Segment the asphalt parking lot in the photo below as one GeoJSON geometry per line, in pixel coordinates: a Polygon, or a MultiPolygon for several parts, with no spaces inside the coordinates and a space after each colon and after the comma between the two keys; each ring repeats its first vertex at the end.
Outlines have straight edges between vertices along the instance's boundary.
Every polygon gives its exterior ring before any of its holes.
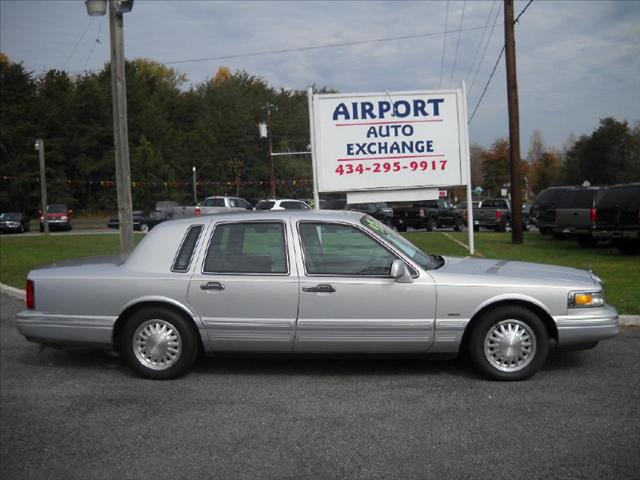
{"type": "Polygon", "coordinates": [[[594,351],[553,353],[544,369],[527,382],[499,383],[481,380],[463,360],[278,358],[209,358],[200,360],[194,372],[178,381],[158,382],[136,378],[122,362],[97,351],[85,349],[43,349],[24,340],[15,330],[13,317],[23,303],[1,295],[0,400],[1,477],[6,479],[171,478],[403,478],[585,478],[638,479],[640,467],[640,329],[624,330],[617,338],[603,342],[594,351]]]}

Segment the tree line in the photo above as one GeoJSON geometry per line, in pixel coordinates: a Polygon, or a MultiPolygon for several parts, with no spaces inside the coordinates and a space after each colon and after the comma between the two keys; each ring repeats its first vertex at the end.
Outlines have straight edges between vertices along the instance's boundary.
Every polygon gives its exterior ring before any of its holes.
{"type": "MultiPolygon", "coordinates": [[[[193,201],[192,167],[196,166],[198,198],[216,194],[239,194],[247,198],[266,198],[270,190],[270,166],[267,141],[258,137],[258,124],[266,120],[266,104],[272,104],[272,138],[274,152],[305,151],[309,142],[309,125],[306,91],[272,88],[261,78],[242,71],[233,73],[223,66],[208,80],[185,89],[186,76],[175,69],[147,59],[126,61],[127,100],[132,189],[134,208],[151,208],[158,200],[193,201]]],[[[50,203],[66,203],[79,211],[112,211],[116,209],[115,174],[110,74],[109,63],[98,71],[75,75],[54,69],[37,76],[0,53],[0,210],[22,210],[31,214],[38,210],[40,195],[38,159],[33,143],[37,137],[45,140],[47,190],[50,203]]],[[[534,137],[524,169],[531,193],[558,183],[616,183],[640,179],[640,128],[614,119],[603,119],[598,129],[591,134],[572,140],[563,151],[546,148],[539,132],[534,137]]],[[[487,194],[497,195],[509,179],[507,140],[497,140],[491,147],[471,146],[473,186],[481,186],[487,194]]],[[[312,197],[310,156],[284,156],[275,159],[278,196],[312,197]]],[[[330,92],[327,88],[316,89],[320,92],[330,92]]]]}

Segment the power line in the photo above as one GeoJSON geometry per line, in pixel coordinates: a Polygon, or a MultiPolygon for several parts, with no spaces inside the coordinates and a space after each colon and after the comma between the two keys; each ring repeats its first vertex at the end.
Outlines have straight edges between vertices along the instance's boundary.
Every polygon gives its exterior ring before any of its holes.
{"type": "Polygon", "coordinates": [[[455,51],[454,58],[453,66],[451,70],[451,74],[449,80],[449,86],[451,87],[456,65],[461,35],[461,31],[463,26],[466,3],[466,0],[463,0],[463,4],[461,18],[455,51]]]}
{"type": "Polygon", "coordinates": [[[449,0],[447,0],[446,6],[445,23],[445,29],[443,39],[443,45],[441,63],[440,68],[440,72],[438,88],[441,88],[443,71],[444,71],[444,63],[446,47],[446,42],[448,30],[448,20],[449,4],[449,0]]]}
{"type": "Polygon", "coordinates": [[[100,40],[99,40],[103,24],[104,24],[104,20],[106,16],[100,19],[98,30],[95,41],[94,41],[91,49],[87,57],[84,65],[82,71],[86,70],[86,68],[93,53],[95,49],[97,44],[101,44],[100,40]]]}
{"type": "MultiPolygon", "coordinates": [[[[428,37],[442,35],[448,33],[455,33],[459,30],[450,30],[447,32],[441,31],[415,34],[392,37],[386,37],[374,39],[315,45],[303,47],[298,47],[283,49],[270,50],[248,53],[186,59],[161,62],[166,65],[212,61],[261,56],[315,50],[330,48],[336,48],[386,42],[428,37]]],[[[484,27],[469,27],[461,31],[477,31],[484,27]]]]}
{"type": "Polygon", "coordinates": [[[81,43],[94,19],[94,17],[91,17],[88,22],[81,35],[79,39],[73,48],[71,52],[63,64],[62,69],[63,70],[64,70],[67,64],[73,56],[79,45],[81,43]]]}
{"type": "Polygon", "coordinates": [[[467,73],[464,79],[468,80],[470,76],[476,61],[479,52],[483,43],[487,28],[491,20],[493,14],[493,10],[498,1],[499,0],[494,0],[490,8],[483,30],[482,34],[475,51],[467,73]]]}
{"type": "Polygon", "coordinates": [[[495,14],[493,24],[490,30],[483,52],[481,56],[471,83],[471,86],[469,92],[470,94],[473,90],[477,76],[481,67],[487,51],[494,31],[497,25],[497,20],[499,16],[500,12],[500,6],[499,4],[495,14]]]}
{"type": "MultiPolygon", "coordinates": [[[[494,75],[498,65],[505,51],[506,46],[503,45],[492,71],[479,98],[477,103],[470,117],[469,116],[468,124],[470,124],[476,113],[485,95],[489,85],[494,75]]],[[[520,13],[519,13],[513,23],[517,23],[520,18],[528,8],[532,4],[533,0],[529,0],[527,4],[520,13]]]]}

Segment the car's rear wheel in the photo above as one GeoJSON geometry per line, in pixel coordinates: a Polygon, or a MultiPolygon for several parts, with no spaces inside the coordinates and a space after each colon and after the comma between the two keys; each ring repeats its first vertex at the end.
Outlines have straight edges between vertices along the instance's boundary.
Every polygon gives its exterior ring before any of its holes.
{"type": "Polygon", "coordinates": [[[149,231],[149,225],[147,224],[141,224],[140,229],[141,232],[146,233],[149,231]]]}
{"type": "Polygon", "coordinates": [[[523,380],[534,374],[545,362],[549,349],[548,333],[543,323],[537,315],[528,309],[516,305],[499,307],[485,312],[472,329],[468,347],[469,355],[475,367],[483,374],[491,379],[504,381],[523,380]]]}
{"type": "Polygon", "coordinates": [[[163,308],[147,308],[134,313],[128,320],[122,332],[122,353],[135,371],[144,377],[161,380],[176,378],[186,373],[192,366],[198,356],[199,346],[198,340],[192,325],[181,315],[171,310],[163,308]]]}
{"type": "Polygon", "coordinates": [[[462,219],[458,217],[457,217],[454,222],[454,230],[458,232],[462,230],[463,223],[464,223],[462,219]]]}

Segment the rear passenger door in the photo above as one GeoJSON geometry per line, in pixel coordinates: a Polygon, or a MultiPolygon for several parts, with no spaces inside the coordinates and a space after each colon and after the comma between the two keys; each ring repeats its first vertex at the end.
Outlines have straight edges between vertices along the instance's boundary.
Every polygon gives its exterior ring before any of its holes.
{"type": "Polygon", "coordinates": [[[203,258],[191,280],[188,294],[189,302],[201,316],[213,351],[289,351],[292,347],[298,304],[298,283],[296,267],[290,260],[293,256],[291,234],[287,224],[280,220],[229,221],[219,221],[215,225],[203,258]]]}

